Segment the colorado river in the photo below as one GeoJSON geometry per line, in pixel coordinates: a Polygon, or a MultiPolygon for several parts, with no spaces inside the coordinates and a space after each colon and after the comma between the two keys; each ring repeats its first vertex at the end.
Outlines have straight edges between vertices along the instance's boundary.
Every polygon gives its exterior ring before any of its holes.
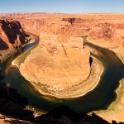
{"type": "MultiPolygon", "coordinates": [[[[115,89],[117,88],[119,84],[119,80],[121,80],[124,76],[124,66],[123,64],[115,54],[111,51],[97,46],[87,42],[86,44],[97,51],[98,53],[97,57],[95,54],[94,56],[100,60],[104,65],[105,70],[102,76],[98,86],[96,88],[85,95],[79,98],[64,100],[60,99],[60,100],[54,98],[50,98],[46,96],[42,96],[37,93],[29,86],[29,82],[24,79],[20,74],[19,70],[15,67],[11,66],[10,64],[12,60],[11,59],[8,65],[7,63],[7,70],[4,81],[14,88],[17,89],[20,94],[24,96],[28,99],[30,104],[38,108],[42,111],[47,111],[51,109],[60,105],[64,105],[68,106],[74,110],[82,112],[87,112],[103,108],[106,108],[112,101],[116,99],[115,89]]],[[[26,46],[25,44],[24,51],[25,51],[30,48],[32,49],[32,47],[36,45],[32,44],[27,44],[26,46]]],[[[22,53],[21,53],[22,55],[24,54],[22,53]]]]}

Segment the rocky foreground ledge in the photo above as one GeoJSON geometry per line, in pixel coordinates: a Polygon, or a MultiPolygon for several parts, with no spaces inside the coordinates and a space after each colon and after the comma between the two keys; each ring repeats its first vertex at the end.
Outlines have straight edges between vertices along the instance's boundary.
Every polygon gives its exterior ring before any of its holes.
{"type": "Polygon", "coordinates": [[[17,119],[10,117],[8,117],[4,115],[0,114],[0,124],[35,124],[32,122],[23,120],[17,119]]]}

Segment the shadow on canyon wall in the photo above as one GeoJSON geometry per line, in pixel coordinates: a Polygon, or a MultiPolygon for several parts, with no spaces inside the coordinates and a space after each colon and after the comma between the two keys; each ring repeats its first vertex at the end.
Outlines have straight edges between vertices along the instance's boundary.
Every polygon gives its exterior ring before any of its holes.
{"type": "Polygon", "coordinates": [[[0,113],[7,116],[11,116],[15,118],[19,118],[23,120],[29,120],[33,121],[33,112],[28,110],[25,110],[26,105],[28,104],[28,100],[24,97],[19,94],[16,90],[10,87],[3,82],[1,80],[3,77],[1,74],[0,78],[0,113]]]}

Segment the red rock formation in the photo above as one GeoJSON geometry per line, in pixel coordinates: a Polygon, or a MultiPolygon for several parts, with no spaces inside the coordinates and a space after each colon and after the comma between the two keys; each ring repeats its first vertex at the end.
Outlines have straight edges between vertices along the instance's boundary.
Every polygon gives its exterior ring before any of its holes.
{"type": "Polygon", "coordinates": [[[95,37],[99,39],[109,40],[113,40],[113,39],[115,36],[115,30],[114,26],[110,23],[101,23],[96,25],[95,25],[90,34],[92,37],[95,37]]]}
{"type": "Polygon", "coordinates": [[[21,26],[19,22],[18,21],[8,20],[0,20],[0,50],[6,49],[10,48],[8,49],[12,49],[18,47],[22,44],[26,42],[25,41],[26,35],[21,26]]]}

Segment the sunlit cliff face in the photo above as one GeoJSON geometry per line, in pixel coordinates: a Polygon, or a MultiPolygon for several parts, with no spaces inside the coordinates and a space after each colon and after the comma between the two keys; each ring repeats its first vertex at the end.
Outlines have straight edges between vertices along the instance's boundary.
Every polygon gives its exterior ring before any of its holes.
{"type": "Polygon", "coordinates": [[[15,19],[19,20],[22,26],[25,30],[25,31],[30,32],[39,36],[40,36],[40,34],[55,35],[59,35],[62,40],[65,41],[66,41],[67,38],[71,36],[78,36],[80,37],[86,35],[93,38],[93,39],[98,40],[110,44],[123,45],[123,37],[124,25],[123,21],[124,21],[123,15],[119,15],[109,14],[108,15],[104,14],[101,15],[99,14],[75,14],[34,14],[27,14],[23,15],[19,15],[11,16],[11,18],[15,18],[15,19]]]}
{"type": "Polygon", "coordinates": [[[83,48],[82,39],[80,38],[71,37],[71,40],[68,42],[61,42],[55,39],[59,37],[50,35],[52,36],[44,36],[42,42],[40,42],[39,46],[33,50],[32,51],[31,53],[20,67],[21,72],[24,77],[28,80],[32,82],[33,82],[34,85],[37,85],[38,89],[42,88],[43,86],[47,87],[45,88],[50,91],[51,90],[55,92],[56,91],[63,91],[78,84],[83,81],[86,80],[89,75],[90,71],[89,56],[90,58],[90,50],[87,48],[83,48]]]}

